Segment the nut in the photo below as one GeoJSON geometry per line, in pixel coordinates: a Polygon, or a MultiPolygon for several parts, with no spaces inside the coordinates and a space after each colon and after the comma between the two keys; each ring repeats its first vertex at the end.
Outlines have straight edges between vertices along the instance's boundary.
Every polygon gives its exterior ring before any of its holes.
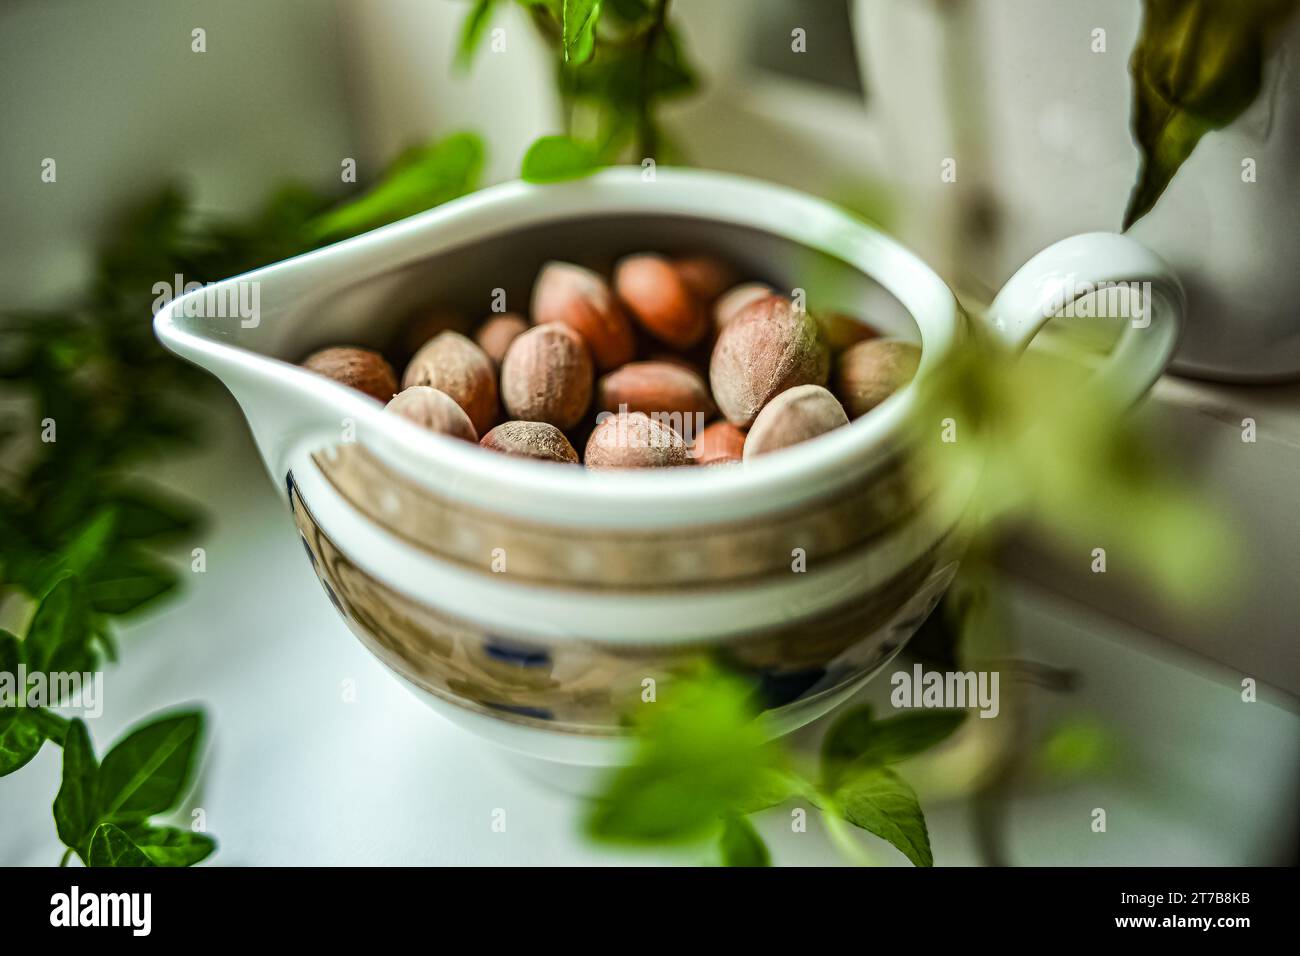
{"type": "Polygon", "coordinates": [[[590,350],[598,369],[605,371],[630,361],[634,354],[634,341],[631,326],[609,286],[599,274],[579,266],[561,262],[550,262],[544,266],[534,285],[532,297],[532,319],[539,325],[556,323],[569,327],[579,334],[590,350]]]}
{"type": "Polygon", "coordinates": [[[355,347],[333,347],[317,351],[303,361],[302,366],[308,370],[360,391],[382,402],[387,402],[397,391],[396,376],[391,366],[379,353],[372,350],[355,347]]]}
{"type": "Polygon", "coordinates": [[[527,321],[516,313],[504,313],[487,318],[479,327],[475,334],[475,341],[493,363],[499,367],[504,355],[512,341],[529,328],[527,321]]]}
{"type": "Polygon", "coordinates": [[[676,431],[640,412],[633,412],[626,415],[607,415],[599,422],[589,438],[584,453],[584,461],[588,468],[601,470],[664,467],[690,465],[692,461],[686,444],[676,431]]]}
{"type": "Polygon", "coordinates": [[[398,340],[398,345],[401,350],[395,357],[400,361],[407,361],[426,343],[441,332],[450,330],[463,332],[468,330],[468,323],[463,315],[444,307],[433,307],[420,312],[411,317],[402,327],[398,340]]]}
{"type": "Polygon", "coordinates": [[[729,265],[716,257],[710,256],[695,256],[673,259],[672,264],[679,277],[691,293],[706,306],[712,303],[723,293],[735,284],[735,273],[729,265]]]}
{"type": "Polygon", "coordinates": [[[482,447],[509,455],[557,462],[579,464],[579,456],[564,434],[554,426],[543,422],[519,421],[507,421],[493,428],[479,443],[482,447]]]}
{"type": "Polygon", "coordinates": [[[802,385],[787,390],[774,397],[759,413],[747,435],[743,459],[748,461],[757,456],[775,451],[809,440],[832,430],[849,424],[849,419],[839,402],[831,392],[819,385],[802,385]]]}
{"type": "Polygon", "coordinates": [[[614,286],[619,299],[643,328],[658,339],[677,349],[686,349],[700,340],[708,329],[707,314],[702,304],[691,291],[668,260],[658,255],[643,254],[626,257],[615,268],[614,286]]]}
{"type": "Polygon", "coordinates": [[[772,289],[764,283],[752,282],[733,287],[717,300],[713,306],[713,319],[715,330],[719,332],[737,316],[751,303],[774,293],[772,289]]]}
{"type": "Polygon", "coordinates": [[[417,385],[403,390],[388,402],[385,410],[399,415],[431,431],[474,442],[478,442],[478,435],[469,417],[459,404],[447,394],[435,388],[417,385]]]}
{"type": "Polygon", "coordinates": [[[877,338],[879,334],[872,327],[853,317],[840,312],[818,312],[816,316],[824,338],[833,353],[839,353],[862,341],[877,338]]]}
{"type": "Polygon", "coordinates": [[[700,416],[700,425],[712,413],[714,406],[704,381],[693,371],[682,365],[665,361],[631,362],[603,376],[597,384],[596,408],[602,410],[619,411],[621,406],[626,406],[626,410],[648,414],[665,413],[673,418],[665,422],[681,433],[687,421],[694,423],[696,414],[700,416]]]}
{"type": "Polygon", "coordinates": [[[837,394],[851,418],[857,418],[869,412],[912,379],[919,364],[921,350],[916,344],[896,339],[879,338],[866,340],[851,347],[841,354],[836,365],[835,386],[837,394]]]}
{"type": "Polygon", "coordinates": [[[552,323],[533,327],[516,338],[506,352],[501,369],[501,395],[508,413],[513,419],[547,423],[561,429],[570,429],[581,420],[591,400],[593,372],[591,357],[580,335],[566,325],[552,323]]]}
{"type": "Polygon", "coordinates": [[[829,371],[829,356],[814,319],[805,312],[797,310],[787,298],[771,295],[751,303],[722,330],[714,349],[710,364],[710,378],[714,399],[727,420],[739,427],[748,427],[768,401],[788,388],[808,384],[824,385],[829,371]]]}
{"type": "Polygon", "coordinates": [[[741,462],[746,441],[746,434],[727,421],[718,421],[705,428],[694,443],[692,454],[698,465],[709,465],[741,462]]]}
{"type": "Polygon", "coordinates": [[[478,434],[484,433],[492,427],[497,415],[497,388],[495,367],[485,353],[473,342],[458,332],[444,331],[435,336],[418,351],[407,366],[403,379],[403,388],[419,385],[431,386],[446,393],[465,410],[478,434]]]}

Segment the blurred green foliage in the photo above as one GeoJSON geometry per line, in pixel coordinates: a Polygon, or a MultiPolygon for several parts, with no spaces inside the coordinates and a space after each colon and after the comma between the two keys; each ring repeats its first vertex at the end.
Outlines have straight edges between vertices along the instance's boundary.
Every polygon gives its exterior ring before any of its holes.
{"type": "MultiPolygon", "coordinates": [[[[62,310],[0,313],[0,387],[10,399],[0,431],[0,458],[8,469],[0,478],[0,600],[17,597],[32,606],[24,639],[0,630],[0,673],[96,672],[116,656],[111,620],[150,608],[177,588],[181,575],[161,554],[167,546],[196,541],[204,522],[200,510],[142,475],[165,456],[197,447],[203,441],[203,396],[210,379],[164,351],[155,339],[149,314],[181,285],[218,281],[299,254],[317,246],[419,212],[477,188],[484,152],[478,137],[464,133],[402,153],[385,176],[360,196],[338,200],[297,184],[280,188],[255,214],[237,221],[199,213],[174,186],[127,210],[109,232],[87,291],[62,310]]],[[[146,819],[172,808],[197,754],[192,745],[201,714],[161,718],[116,745],[97,769],[82,726],[71,752],[66,741],[70,723],[46,707],[0,706],[0,777],[28,764],[47,740],[64,747],[64,785],[54,813],[64,842],[89,865],[189,865],[207,856],[215,844],[205,835],[151,826],[146,819]],[[105,804],[105,780],[131,777],[139,792],[105,804]],[[185,725],[153,748],[139,744],[178,719],[185,725]]]]}
{"type": "MultiPolygon", "coordinates": [[[[664,102],[689,94],[698,88],[698,79],[686,56],[678,31],[669,18],[670,0],[514,0],[529,13],[538,30],[555,51],[555,77],[567,120],[563,138],[549,136],[540,153],[536,143],[523,167],[523,178],[541,183],[576,177],[623,159],[675,161],[681,154],[662,129],[657,112],[664,102]]],[[[499,0],[475,0],[464,22],[458,42],[458,62],[466,67],[481,44],[499,0]]]]}
{"type": "Polygon", "coordinates": [[[1141,32],[1129,63],[1133,81],[1132,128],[1142,159],[1138,180],[1131,194],[1122,222],[1125,230],[1150,211],[1205,133],[1226,127],[1245,111],[1261,92],[1264,62],[1279,32],[1300,5],[1300,0],[1145,0],[1141,32]]]}
{"type": "MultiPolygon", "coordinates": [[[[650,846],[715,841],[724,866],[767,866],[771,854],[746,816],[801,796],[832,816],[887,840],[919,867],[934,864],[924,817],[915,793],[891,766],[947,739],[962,723],[964,712],[920,712],[877,721],[868,706],[846,711],[834,722],[825,739],[819,768],[812,771],[800,767],[762,718],[755,688],[738,676],[703,665],[697,673],[677,679],[662,688],[663,699],[642,704],[635,720],[635,754],[630,764],[613,772],[587,817],[586,832],[596,841],[650,846]]],[[[838,840],[840,827],[827,825],[838,840]]]]}

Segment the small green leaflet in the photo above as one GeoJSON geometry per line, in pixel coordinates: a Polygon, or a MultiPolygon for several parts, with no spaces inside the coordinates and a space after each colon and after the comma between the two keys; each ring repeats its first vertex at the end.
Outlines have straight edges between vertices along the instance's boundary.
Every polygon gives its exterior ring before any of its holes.
{"type": "Polygon", "coordinates": [[[715,836],[723,820],[741,806],[751,804],[770,788],[773,772],[784,768],[781,750],[770,744],[753,708],[749,686],[736,678],[708,671],[698,678],[678,680],[662,689],[658,702],[641,704],[637,750],[633,762],[614,773],[600,800],[593,805],[587,820],[588,835],[605,842],[668,844],[691,842],[715,836]]]}
{"type": "Polygon", "coordinates": [[[131,839],[122,829],[112,824],[102,824],[96,828],[90,841],[87,857],[87,865],[94,867],[148,867],[156,865],[131,839]]]}
{"type": "Polygon", "coordinates": [[[82,590],[71,574],[58,578],[41,598],[35,610],[23,644],[29,670],[45,672],[84,672],[97,670],[97,655],[91,644],[93,628],[82,590]]]}
{"type": "Polygon", "coordinates": [[[462,23],[456,51],[456,64],[458,68],[465,69],[471,64],[479,43],[491,20],[496,0],[474,0],[473,5],[462,23]]]}
{"type": "Polygon", "coordinates": [[[216,848],[215,841],[206,834],[175,827],[155,827],[142,825],[128,829],[125,833],[154,865],[168,867],[182,867],[194,865],[209,856],[216,848]]]}
{"type": "Polygon", "coordinates": [[[64,742],[62,784],[52,806],[58,834],[65,845],[74,848],[84,846],[98,817],[96,801],[96,781],[98,766],[85,724],[78,718],[70,723],[64,742]]]}
{"type": "Polygon", "coordinates": [[[750,822],[745,817],[733,814],[727,817],[719,841],[719,847],[723,865],[729,867],[767,867],[772,865],[769,850],[750,822]]]}
{"type": "Polygon", "coordinates": [[[893,770],[883,767],[853,772],[840,786],[834,795],[834,807],[849,822],[878,836],[894,845],[916,866],[933,866],[933,858],[926,824],[918,801],[910,786],[893,770]]]}
{"type": "Polygon", "coordinates": [[[480,139],[471,133],[457,133],[435,144],[410,150],[396,161],[385,178],[360,197],[328,212],[309,223],[307,231],[315,240],[332,240],[359,233],[413,215],[461,196],[476,188],[481,175],[484,159],[484,149],[480,139]]]}
{"type": "Polygon", "coordinates": [[[1124,214],[1123,226],[1126,230],[1151,210],[1205,133],[1224,128],[1245,111],[1260,93],[1264,64],[1277,33],[1300,5],[1296,0],[1145,0],[1142,30],[1129,63],[1133,82],[1133,135],[1142,154],[1140,173],[1124,214]]]}
{"type": "Polygon", "coordinates": [[[602,165],[597,149],[562,135],[541,137],[532,144],[526,153],[522,163],[521,176],[524,180],[533,183],[550,183],[586,177],[597,171],[602,165]]]}
{"type": "Polygon", "coordinates": [[[563,59],[566,63],[581,64],[589,60],[594,50],[596,27],[599,20],[602,6],[601,0],[563,0],[562,15],[562,43],[563,59]]]}
{"type": "Polygon", "coordinates": [[[103,818],[138,818],[166,812],[180,800],[188,783],[202,724],[202,715],[198,712],[181,712],[153,720],[134,729],[107,753],[100,768],[96,802],[103,818]]]}
{"type": "Polygon", "coordinates": [[[931,748],[950,736],[964,721],[966,712],[955,710],[933,710],[908,713],[883,720],[873,720],[871,706],[864,706],[848,712],[838,718],[824,739],[822,747],[822,765],[827,787],[833,789],[839,778],[854,768],[867,768],[899,762],[931,748]]]}

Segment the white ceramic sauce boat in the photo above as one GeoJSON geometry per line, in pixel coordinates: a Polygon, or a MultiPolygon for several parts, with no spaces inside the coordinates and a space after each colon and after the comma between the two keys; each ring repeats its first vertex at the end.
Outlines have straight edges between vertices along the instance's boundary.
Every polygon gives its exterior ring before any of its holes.
{"type": "MultiPolygon", "coordinates": [[[[647,679],[663,682],[703,652],[753,677],[777,732],[789,731],[829,711],[887,663],[937,603],[957,567],[956,547],[944,525],[909,493],[899,468],[901,432],[919,383],[964,339],[968,320],[939,276],[891,239],[823,201],[768,183],[713,172],[663,169],[648,183],[640,170],[619,168],[564,185],[499,185],[362,236],[237,277],[178,299],[158,314],[155,330],[168,348],[220,377],[242,405],[268,470],[288,499],[308,554],[329,596],[363,644],[446,717],[521,755],[590,768],[617,762],[627,746],[621,718],[640,700],[647,679]],[[436,303],[486,316],[492,289],[504,289],[511,307],[522,309],[540,264],[558,258],[606,266],[619,254],[647,250],[717,253],[778,288],[798,288],[810,270],[833,277],[841,307],[887,332],[919,341],[924,352],[915,381],[849,427],[743,467],[601,473],[504,456],[421,430],[363,395],[294,366],[309,351],[330,344],[385,345],[409,316],[436,303]],[[240,284],[257,283],[261,307],[255,321],[193,314],[240,284]],[[806,572],[792,572],[793,549],[806,553],[806,572]]],[[[1096,378],[1124,401],[1139,398],[1161,373],[1176,341],[1183,308],[1182,287],[1164,262],[1129,237],[1098,233],[1067,238],[1032,258],[999,293],[986,318],[1003,342],[1022,349],[1044,324],[1063,283],[1151,282],[1150,326],[1128,329],[1096,378]]]]}

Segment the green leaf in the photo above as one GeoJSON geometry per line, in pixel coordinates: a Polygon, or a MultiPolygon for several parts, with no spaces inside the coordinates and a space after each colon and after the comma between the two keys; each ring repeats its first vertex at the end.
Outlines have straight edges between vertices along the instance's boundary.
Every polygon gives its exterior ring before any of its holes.
{"type": "Polygon", "coordinates": [[[773,771],[784,769],[780,751],[770,745],[752,707],[749,686],[734,678],[712,672],[697,678],[679,679],[661,689],[658,702],[643,704],[637,728],[638,747],[631,763],[612,774],[599,800],[593,804],[586,822],[587,833],[597,840],[651,844],[687,842],[715,835],[721,821],[740,807],[754,803],[770,784],[773,771]]]}
{"type": "Polygon", "coordinates": [[[111,557],[94,575],[85,590],[87,599],[94,611],[106,614],[122,615],[138,610],[177,587],[180,578],[174,569],[149,555],[135,549],[122,548],[114,551],[111,557]]]}
{"type": "Polygon", "coordinates": [[[1140,173],[1124,214],[1124,230],[1150,211],[1205,133],[1225,127],[1245,111],[1260,93],[1264,63],[1279,30],[1300,4],[1295,0],[1245,0],[1231,3],[1220,0],[1145,0],[1142,28],[1130,62],[1133,85],[1133,133],[1142,155],[1140,173]]]}
{"type": "Polygon", "coordinates": [[[15,635],[0,629],[0,682],[5,682],[4,693],[13,695],[13,699],[7,702],[0,700],[0,776],[5,776],[19,769],[36,756],[46,739],[62,742],[64,735],[64,720],[42,708],[33,708],[19,705],[26,695],[26,688],[17,686],[17,676],[23,657],[23,646],[15,635]]]}
{"type": "Polygon", "coordinates": [[[396,161],[387,176],[362,196],[314,219],[308,228],[309,234],[318,240],[333,239],[362,232],[415,214],[468,193],[476,187],[482,170],[485,154],[481,140],[472,133],[457,133],[435,144],[408,151],[396,161]]]}
{"type": "Polygon", "coordinates": [[[104,503],[112,507],[116,514],[115,537],[120,540],[139,541],[172,541],[199,533],[202,527],[202,515],[193,505],[147,486],[139,485],[111,490],[103,499],[104,503]]]}
{"type": "Polygon", "coordinates": [[[723,865],[729,867],[767,867],[771,865],[770,853],[765,843],[748,820],[741,816],[731,815],[726,818],[719,843],[723,865]]]}
{"type": "Polygon", "coordinates": [[[496,0],[474,0],[473,6],[463,21],[457,46],[456,64],[459,69],[466,69],[470,65],[484,33],[490,23],[496,0]]]}
{"type": "Polygon", "coordinates": [[[74,719],[69,726],[64,740],[62,784],[53,804],[53,812],[58,834],[65,845],[80,851],[86,846],[86,840],[99,816],[95,800],[98,766],[86,727],[82,720],[74,719]]]}
{"type": "Polygon", "coordinates": [[[838,719],[827,734],[822,744],[822,768],[828,786],[834,786],[836,779],[850,768],[866,768],[892,764],[916,755],[946,739],[961,725],[966,716],[963,710],[931,710],[908,713],[883,720],[874,720],[869,705],[848,712],[838,719]]]}
{"type": "Polygon", "coordinates": [[[563,0],[562,17],[562,42],[563,60],[568,63],[583,64],[591,58],[594,48],[596,27],[600,17],[602,5],[601,0],[563,0]]]}
{"type": "Polygon", "coordinates": [[[0,716],[0,778],[19,769],[34,758],[47,738],[40,728],[32,719],[28,710],[24,709],[15,713],[0,716]]]}
{"type": "Polygon", "coordinates": [[[139,819],[171,810],[183,796],[190,779],[203,722],[202,714],[195,710],[161,717],[134,729],[106,754],[99,771],[97,801],[102,819],[139,819]]]}
{"type": "Polygon", "coordinates": [[[29,670],[48,673],[95,671],[98,658],[91,645],[92,630],[89,612],[81,590],[75,578],[68,575],[58,579],[41,599],[35,610],[24,644],[29,670]]]}
{"type": "Polygon", "coordinates": [[[528,149],[522,163],[521,178],[532,183],[550,183],[586,177],[597,171],[601,165],[598,151],[592,147],[562,135],[540,137],[528,149]]]}
{"type": "Polygon", "coordinates": [[[907,783],[892,770],[882,767],[855,772],[835,792],[833,810],[837,810],[849,822],[878,836],[895,846],[916,866],[933,866],[933,858],[924,817],[915,794],[907,783]]]}
{"type": "Polygon", "coordinates": [[[174,827],[135,826],[126,831],[136,845],[153,864],[163,867],[183,867],[195,865],[210,855],[216,848],[216,841],[206,834],[174,827]]]}
{"type": "Polygon", "coordinates": [[[90,841],[87,864],[92,867],[148,867],[156,864],[140,849],[122,829],[112,824],[104,823],[96,828],[90,841]]]}

